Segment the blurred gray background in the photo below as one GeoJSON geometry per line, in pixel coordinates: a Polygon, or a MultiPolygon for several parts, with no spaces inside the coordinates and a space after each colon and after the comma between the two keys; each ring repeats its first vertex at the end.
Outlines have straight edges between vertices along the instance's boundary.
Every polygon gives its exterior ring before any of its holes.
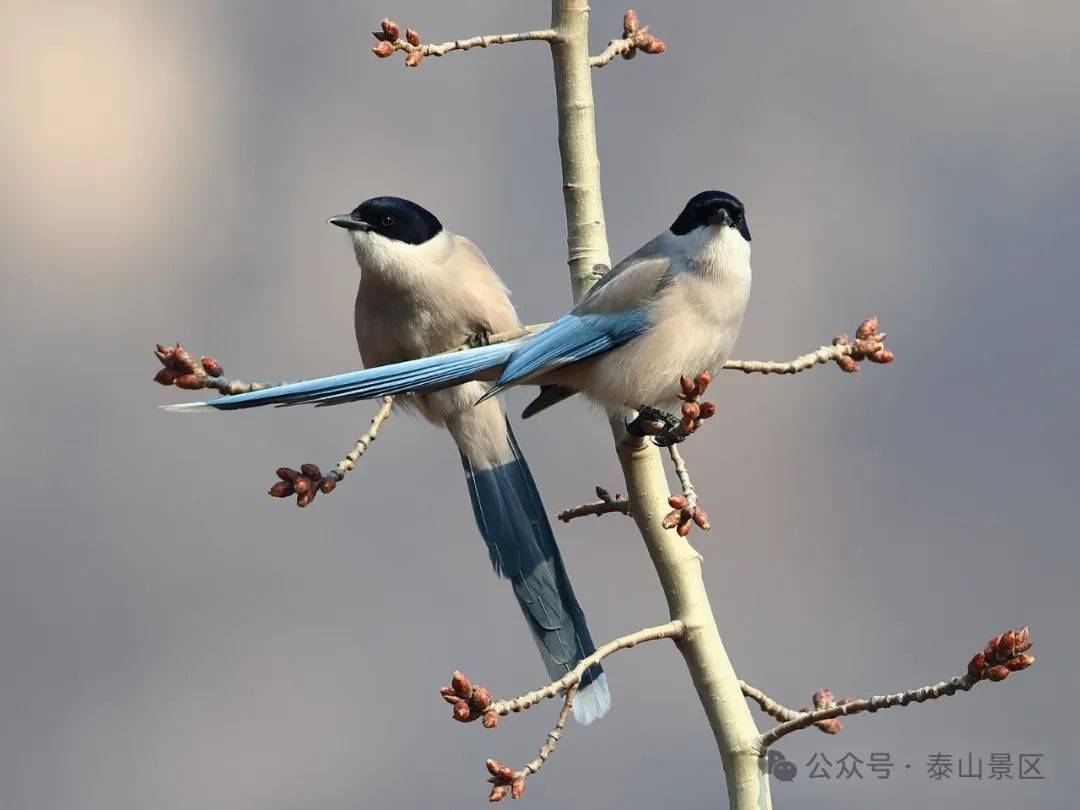
{"type": "MultiPolygon", "coordinates": [[[[557,315],[569,302],[550,60],[536,42],[426,61],[418,71],[370,56],[370,29],[387,13],[432,39],[546,26],[545,2],[28,2],[0,6],[1,335],[4,394],[0,402],[0,805],[15,810],[341,810],[362,807],[477,807],[485,800],[483,758],[531,759],[556,711],[552,704],[486,733],[452,723],[435,689],[459,666],[505,695],[540,685],[543,673],[507,585],[491,575],[450,440],[420,422],[399,416],[339,491],[303,511],[265,496],[277,465],[333,464],[368,423],[370,406],[174,417],[155,406],[192,396],[154,386],[153,342],[179,339],[242,377],[297,378],[355,367],[351,312],[357,273],[345,236],[325,220],[376,193],[414,197],[483,247],[529,322],[557,315]]],[[[1080,208],[1080,9],[1066,2],[647,4],[638,9],[670,48],[594,74],[611,252],[619,257],[665,228],[689,196],[707,186],[733,191],[749,206],[756,285],[737,356],[785,360],[878,313],[898,361],[847,377],[831,366],[792,379],[723,375],[714,390],[723,414],[686,448],[715,529],[695,537],[722,631],[739,674],[794,707],[825,684],[841,695],[901,690],[957,673],[991,633],[1030,622],[1040,663],[1022,676],[929,706],[852,719],[838,738],[805,731],[778,746],[800,769],[794,783],[773,783],[778,808],[1075,807],[1077,549],[1078,357],[1075,307],[1080,208]],[[962,756],[1041,754],[1043,780],[927,779],[928,755],[962,756]],[[888,752],[897,765],[889,781],[807,779],[812,755],[838,758],[888,752]]],[[[609,662],[615,711],[590,729],[573,728],[524,798],[532,806],[633,807],[723,805],[723,780],[712,740],[680,658],[669,645],[648,645],[609,662]]],[[[628,522],[612,516],[556,528],[598,641],[666,619],[665,604],[639,538],[628,522]]],[[[570,404],[517,428],[552,513],[620,480],[600,416],[570,404]]],[[[618,33],[623,4],[594,2],[593,50],[618,33]]]]}

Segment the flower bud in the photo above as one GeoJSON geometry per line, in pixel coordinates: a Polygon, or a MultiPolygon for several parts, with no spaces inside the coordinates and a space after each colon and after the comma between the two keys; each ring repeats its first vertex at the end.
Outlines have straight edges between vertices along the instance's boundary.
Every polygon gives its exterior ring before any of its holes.
{"type": "Polygon", "coordinates": [[[473,688],[469,701],[473,709],[483,712],[492,704],[492,697],[490,691],[481,685],[478,685],[473,688]]]}
{"type": "Polygon", "coordinates": [[[970,679],[981,679],[983,676],[983,671],[986,666],[986,659],[984,654],[981,652],[975,655],[970,661],[967,668],[967,673],[970,679]]]}
{"type": "Polygon", "coordinates": [[[314,500],[317,490],[312,489],[306,493],[298,496],[297,499],[297,506],[301,508],[305,508],[314,500]]]}
{"type": "Polygon", "coordinates": [[[406,39],[408,43],[414,46],[421,46],[421,39],[419,34],[414,30],[409,27],[406,31],[406,39]]]}
{"type": "Polygon", "coordinates": [[[683,495],[671,495],[668,500],[668,504],[675,509],[682,509],[688,505],[688,499],[683,495]]]}
{"type": "Polygon", "coordinates": [[[624,39],[629,37],[638,30],[638,17],[637,12],[631,9],[624,14],[623,27],[624,39]]]}
{"type": "Polygon", "coordinates": [[[490,758],[486,760],[485,765],[487,769],[492,776],[498,776],[501,768],[503,767],[501,763],[493,759],[490,758]]]}
{"type": "Polygon", "coordinates": [[[395,42],[400,36],[400,29],[397,23],[385,17],[380,23],[382,31],[388,42],[395,42]]]}
{"type": "Polygon", "coordinates": [[[649,36],[642,42],[638,45],[645,53],[653,55],[666,52],[666,46],[663,41],[653,36],[649,36]]]}
{"type": "Polygon", "coordinates": [[[452,715],[454,719],[460,722],[468,722],[472,713],[469,706],[464,700],[459,699],[453,706],[452,715]]]}
{"type": "Polygon", "coordinates": [[[686,397],[691,398],[695,397],[700,393],[694,383],[694,382],[684,375],[680,375],[680,384],[683,393],[686,397]]]}
{"type": "Polygon", "coordinates": [[[1005,666],[1011,671],[1020,671],[1029,667],[1035,662],[1035,657],[1029,654],[1020,654],[1006,662],[1005,666]]]}
{"type": "Polygon", "coordinates": [[[318,481],[323,477],[321,471],[317,465],[309,463],[301,465],[301,470],[302,474],[313,481],[318,481]]]}
{"type": "Polygon", "coordinates": [[[700,416],[700,406],[694,402],[685,402],[682,404],[681,411],[683,416],[690,419],[695,420],[700,416]]]}
{"type": "Polygon", "coordinates": [[[492,710],[489,710],[484,713],[482,720],[482,724],[485,729],[493,729],[498,725],[499,719],[498,713],[492,710]]]}
{"type": "Polygon", "coordinates": [[[174,382],[177,376],[176,372],[168,368],[161,368],[154,377],[153,381],[166,386],[171,386],[174,382]]]}
{"type": "Polygon", "coordinates": [[[186,373],[176,377],[173,383],[177,387],[188,390],[199,390],[204,387],[202,381],[193,373],[186,373]]]}
{"type": "Polygon", "coordinates": [[[405,59],[406,66],[412,68],[419,66],[424,56],[421,51],[411,51],[405,59]]]}
{"type": "Polygon", "coordinates": [[[851,356],[840,356],[836,361],[840,368],[847,373],[853,373],[859,371],[859,365],[851,356]]]}
{"type": "Polygon", "coordinates": [[[461,671],[454,671],[451,680],[451,685],[460,698],[466,699],[472,694],[472,687],[468,678],[461,671]]]}
{"type": "Polygon", "coordinates": [[[816,691],[813,696],[814,707],[819,710],[826,709],[834,706],[836,702],[833,693],[827,688],[823,688],[816,691]]]}
{"type": "Polygon", "coordinates": [[[381,41],[372,48],[373,53],[380,58],[385,58],[390,56],[394,51],[394,47],[389,42],[381,41]]]}
{"type": "Polygon", "coordinates": [[[507,785],[500,784],[493,787],[489,795],[489,802],[497,802],[503,799],[506,795],[509,789],[507,785]]]}
{"type": "Polygon", "coordinates": [[[285,467],[281,467],[276,470],[276,474],[282,481],[292,481],[301,476],[300,472],[291,468],[285,467]]]}
{"type": "Polygon", "coordinates": [[[211,377],[220,377],[223,373],[223,368],[216,360],[208,356],[201,356],[200,361],[207,375],[211,377]]]}
{"type": "Polygon", "coordinates": [[[836,735],[841,732],[843,727],[841,721],[837,718],[832,718],[820,721],[815,724],[819,729],[828,734],[836,735]]]}
{"type": "Polygon", "coordinates": [[[311,480],[301,475],[292,480],[292,483],[297,494],[303,496],[308,494],[313,489],[311,480]]]}
{"type": "Polygon", "coordinates": [[[681,522],[681,511],[677,509],[668,513],[664,518],[662,522],[662,527],[665,529],[671,529],[676,527],[681,522]]]}
{"type": "Polygon", "coordinates": [[[337,480],[333,475],[323,477],[319,483],[319,488],[324,494],[328,494],[336,488],[337,480]]]}
{"type": "Polygon", "coordinates": [[[1004,680],[1009,675],[1009,669],[1003,665],[998,665],[990,668],[987,673],[987,677],[990,681],[997,682],[1004,680]]]}
{"type": "Polygon", "coordinates": [[[877,316],[871,316],[862,322],[856,331],[856,337],[862,339],[866,339],[871,337],[878,332],[879,326],[879,322],[877,316]]]}
{"type": "Polygon", "coordinates": [[[290,496],[294,493],[294,489],[293,484],[289,481],[282,480],[275,483],[269,490],[269,495],[276,498],[282,498],[290,496]]]}
{"type": "Polygon", "coordinates": [[[704,510],[699,506],[695,506],[693,513],[693,521],[703,530],[707,531],[710,529],[710,525],[708,517],[704,510]]]}
{"type": "Polygon", "coordinates": [[[699,391],[699,393],[704,393],[711,381],[711,376],[708,371],[703,371],[695,377],[695,384],[699,391]]]}
{"type": "Polygon", "coordinates": [[[525,787],[525,777],[516,777],[511,784],[511,795],[513,799],[520,798],[524,791],[525,787]]]}
{"type": "Polygon", "coordinates": [[[715,403],[708,401],[700,402],[700,419],[706,419],[711,418],[716,412],[716,407],[715,403]]]}
{"type": "Polygon", "coordinates": [[[677,530],[677,534],[681,537],[686,537],[690,533],[692,525],[691,521],[688,520],[679,524],[677,530]]]}
{"type": "Polygon", "coordinates": [[[457,704],[460,700],[451,686],[445,686],[440,689],[440,694],[447,703],[453,704],[457,704]]]}

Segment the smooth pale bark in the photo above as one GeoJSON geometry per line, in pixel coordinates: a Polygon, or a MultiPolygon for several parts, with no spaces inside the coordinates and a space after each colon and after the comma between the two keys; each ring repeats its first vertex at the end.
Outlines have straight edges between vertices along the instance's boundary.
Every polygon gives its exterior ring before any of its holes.
{"type": "MultiPolygon", "coordinates": [[[[720,636],[702,579],[700,556],[686,540],[660,526],[667,509],[669,490],[659,453],[652,443],[627,439],[619,424],[614,425],[616,444],[634,519],[644,540],[666,596],[671,618],[685,622],[687,633],[678,643],[717,743],[726,777],[731,809],[771,808],[767,771],[754,743],[759,735],[720,636]]],[[[598,269],[611,266],[602,201],[588,45],[588,5],[582,0],[552,0],[552,28],[557,32],[552,44],[570,271],[575,302],[595,283],[598,269]]]]}

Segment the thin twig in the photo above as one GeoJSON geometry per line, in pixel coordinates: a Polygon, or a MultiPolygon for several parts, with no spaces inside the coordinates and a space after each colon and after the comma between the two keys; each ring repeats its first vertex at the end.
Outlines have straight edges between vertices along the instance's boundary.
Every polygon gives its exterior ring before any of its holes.
{"type": "Polygon", "coordinates": [[[625,499],[607,501],[601,500],[586,503],[566,509],[557,515],[558,519],[563,522],[568,522],[576,518],[591,515],[597,516],[614,513],[629,515],[629,501],[625,499]]]}
{"type": "MultiPolygon", "coordinates": [[[[760,755],[781,738],[813,724],[832,734],[840,731],[839,718],[861,713],[925,702],[971,690],[977,684],[984,681],[1002,682],[1012,673],[1025,670],[1035,663],[1035,658],[1026,652],[1032,647],[1029,628],[1025,626],[992,638],[981,652],[977,653],[969,662],[966,674],[933,684],[904,692],[861,699],[848,698],[836,702],[828,689],[819,690],[814,696],[815,710],[805,710],[760,735],[752,747],[760,755]]],[[[757,700],[762,707],[769,711],[756,695],[747,695],[757,700]]],[[[748,694],[746,685],[740,682],[744,694],[748,694]]],[[[767,700],[761,693],[754,690],[756,694],[767,700]]],[[[774,717],[782,718],[770,711],[774,717]]]]}
{"type": "Polygon", "coordinates": [[[407,54],[405,64],[409,67],[418,67],[426,56],[440,57],[452,51],[467,51],[476,47],[485,48],[491,45],[507,44],[528,41],[542,41],[551,42],[556,36],[555,30],[547,29],[505,34],[481,35],[434,44],[434,43],[423,44],[419,35],[414,29],[406,29],[403,37],[400,25],[385,17],[381,22],[381,31],[372,32],[378,41],[372,50],[375,55],[381,58],[390,57],[395,51],[402,51],[407,54]]]}
{"type": "Polygon", "coordinates": [[[739,679],[739,684],[744,696],[755,701],[764,712],[778,720],[785,722],[801,718],[804,713],[799,711],[788,708],[778,703],[745,681],[739,679]]]}
{"type": "Polygon", "coordinates": [[[613,495],[603,487],[597,486],[595,490],[599,500],[566,509],[557,516],[560,521],[567,522],[575,518],[590,515],[598,516],[611,513],[629,514],[629,501],[619,494],[613,495]]]}
{"type": "Polygon", "coordinates": [[[371,420],[368,431],[357,440],[354,447],[336,466],[333,472],[339,482],[344,479],[346,473],[353,470],[357,461],[367,450],[376,439],[383,422],[389,417],[395,399],[393,395],[383,397],[381,406],[371,420]]]}
{"type": "Polygon", "coordinates": [[[606,48],[600,53],[591,57],[589,61],[590,67],[595,68],[600,68],[605,66],[614,60],[617,56],[629,53],[634,47],[633,40],[629,38],[620,38],[611,40],[606,48]]]}
{"type": "Polygon", "coordinates": [[[593,654],[580,660],[577,665],[561,678],[541,688],[512,699],[500,700],[492,704],[489,710],[501,716],[531,708],[542,701],[556,696],[559,692],[579,683],[586,670],[619,650],[631,648],[640,643],[668,638],[673,639],[680,639],[685,632],[685,624],[680,620],[674,620],[665,624],[647,628],[625,635],[597,648],[593,654]]]}
{"type": "Polygon", "coordinates": [[[757,748],[762,752],[784,736],[823,721],[865,712],[873,712],[883,709],[923,702],[952,695],[959,691],[968,691],[978,682],[966,675],[901,693],[875,696],[870,698],[836,705],[825,709],[802,713],[797,717],[782,723],[759,737],[757,748]]]}
{"type": "Polygon", "coordinates": [[[564,703],[554,727],[550,731],[544,744],[540,749],[537,757],[517,771],[517,776],[526,777],[537,772],[548,758],[559,741],[572,707],[574,699],[579,688],[578,684],[573,684],[565,692],[564,703]]]}

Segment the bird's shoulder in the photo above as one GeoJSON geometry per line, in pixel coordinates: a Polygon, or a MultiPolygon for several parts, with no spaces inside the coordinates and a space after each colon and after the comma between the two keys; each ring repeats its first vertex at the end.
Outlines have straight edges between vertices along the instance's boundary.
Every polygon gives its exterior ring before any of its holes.
{"type": "Polygon", "coordinates": [[[669,284],[672,276],[672,264],[670,255],[665,252],[662,237],[658,237],[625,258],[601,278],[575,308],[579,312],[585,313],[592,312],[598,313],[620,311],[645,306],[669,284]]]}

